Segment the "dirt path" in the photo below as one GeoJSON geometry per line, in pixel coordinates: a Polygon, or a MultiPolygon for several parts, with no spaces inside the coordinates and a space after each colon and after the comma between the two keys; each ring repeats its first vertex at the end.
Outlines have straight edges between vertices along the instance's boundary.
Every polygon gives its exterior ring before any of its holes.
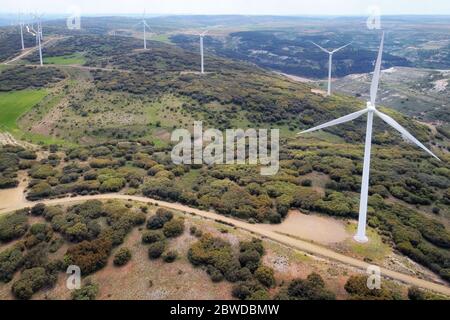
{"type": "MultiPolygon", "coordinates": [[[[23,58],[29,55],[38,49],[37,45],[36,47],[29,48],[24,50],[22,53],[15,57],[2,63],[2,64],[7,65],[8,65],[22,59],[23,58]]],[[[58,38],[51,38],[45,41],[42,45],[42,47],[44,47],[50,44],[59,40],[64,39],[60,37],[58,38]]]]}
{"type": "MultiPolygon", "coordinates": [[[[160,201],[138,196],[131,196],[116,194],[106,194],[100,195],[59,199],[40,201],[47,205],[54,205],[70,203],[91,200],[107,200],[111,199],[124,200],[128,200],[151,204],[196,215],[208,219],[220,221],[233,225],[238,228],[272,240],[295,249],[314,255],[330,259],[361,270],[366,271],[370,264],[363,261],[346,256],[312,243],[292,238],[288,236],[282,235],[261,225],[248,223],[223,216],[212,212],[204,211],[192,208],[179,204],[160,201]]],[[[412,276],[389,270],[381,267],[382,276],[408,284],[420,287],[450,296],[450,287],[419,279],[412,276]]],[[[12,206],[0,210],[0,214],[2,214],[34,205],[33,203],[25,200],[12,206]]]]}

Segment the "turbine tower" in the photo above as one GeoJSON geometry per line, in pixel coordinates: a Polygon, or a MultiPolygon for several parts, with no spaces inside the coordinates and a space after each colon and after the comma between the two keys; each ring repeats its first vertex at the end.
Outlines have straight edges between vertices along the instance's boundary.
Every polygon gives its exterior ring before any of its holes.
{"type": "Polygon", "coordinates": [[[201,74],[203,74],[205,73],[204,66],[204,38],[206,35],[208,31],[205,31],[199,35],[200,37],[200,44],[201,62],[201,74]]]}
{"type": "Polygon", "coordinates": [[[150,26],[147,23],[145,19],[145,10],[143,16],[141,23],[143,27],[144,43],[144,50],[147,50],[147,44],[146,33],[148,27],[148,30],[151,30],[150,26]]]}
{"type": "Polygon", "coordinates": [[[31,27],[28,25],[26,26],[27,32],[31,34],[36,37],[36,42],[38,46],[40,59],[40,66],[43,66],[42,46],[41,39],[41,34],[42,34],[40,21],[40,17],[36,16],[37,22],[37,26],[38,30],[35,30],[32,24],[31,27]]]}
{"type": "Polygon", "coordinates": [[[373,121],[374,115],[376,115],[396,130],[401,133],[404,138],[415,144],[424,150],[430,155],[440,161],[440,159],[398,123],[393,119],[387,115],[377,110],[376,105],[377,96],[381,74],[381,68],[384,43],[384,32],[383,34],[380,47],[370,90],[370,100],[367,104],[367,108],[361,111],[356,112],[338,119],[300,133],[301,134],[312,132],[354,120],[366,114],[368,115],[365,148],[364,164],[362,182],[358,228],[356,236],[354,238],[357,242],[364,243],[368,242],[368,239],[366,235],[367,213],[371,155],[373,121]]]}
{"type": "Polygon", "coordinates": [[[318,47],[321,50],[329,55],[329,61],[328,84],[328,88],[327,95],[330,96],[331,94],[331,89],[332,71],[332,67],[333,55],[338,52],[352,44],[353,43],[350,43],[337,49],[330,51],[329,51],[325,49],[319,45],[311,41],[311,43],[318,47]]]}
{"type": "Polygon", "coordinates": [[[21,44],[22,50],[25,50],[24,40],[23,31],[24,24],[22,20],[21,14],[19,12],[19,22],[20,30],[21,40],[21,44]]]}

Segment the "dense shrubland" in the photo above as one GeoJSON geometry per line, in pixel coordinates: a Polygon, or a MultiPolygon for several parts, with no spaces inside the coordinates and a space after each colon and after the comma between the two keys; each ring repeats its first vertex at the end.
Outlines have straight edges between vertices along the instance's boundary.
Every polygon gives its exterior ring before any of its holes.
{"type": "Polygon", "coordinates": [[[9,91],[28,89],[31,88],[45,88],[52,84],[59,82],[65,78],[65,74],[61,71],[53,68],[43,68],[23,66],[13,68],[9,68],[0,73],[0,91],[10,92],[9,91]]]}
{"type": "Polygon", "coordinates": [[[17,179],[17,174],[19,170],[24,169],[28,167],[33,164],[37,156],[34,152],[26,150],[24,148],[16,146],[5,146],[0,148],[0,189],[5,189],[12,188],[16,187],[19,183],[17,179]]]}
{"type": "MultiPolygon", "coordinates": [[[[362,151],[356,146],[343,148],[324,143],[314,143],[306,140],[289,144],[281,150],[281,169],[278,175],[271,177],[261,177],[257,167],[247,166],[179,166],[172,164],[168,151],[147,143],[109,143],[97,146],[68,149],[62,157],[50,157],[32,165],[29,171],[32,178],[27,198],[34,200],[71,194],[84,195],[122,191],[131,194],[141,193],[149,197],[169,201],[178,202],[254,222],[271,223],[280,223],[291,208],[298,208],[305,212],[316,212],[346,218],[356,218],[358,214],[362,151]],[[318,185],[317,177],[324,181],[318,185]]],[[[449,167],[445,164],[429,159],[415,151],[405,150],[392,152],[383,147],[376,147],[374,157],[370,191],[371,195],[369,224],[376,229],[401,252],[441,274],[443,278],[448,279],[449,260],[448,253],[450,234],[441,222],[419,212],[424,208],[439,218],[448,219],[450,197],[449,186],[449,167]],[[410,206],[406,206],[403,202],[418,206],[417,210],[410,206]],[[397,190],[405,190],[401,195],[397,190]]],[[[89,238],[90,229],[80,225],[75,225],[64,231],[65,237],[71,237],[73,232],[86,235],[81,239],[89,238]]],[[[161,229],[167,221],[156,216],[148,221],[148,229],[161,229]]],[[[164,237],[178,232],[178,225],[174,221],[161,230],[164,237]]],[[[160,243],[153,245],[156,256],[160,257],[164,251],[160,243]]]]}
{"type": "MultiPolygon", "coordinates": [[[[20,299],[28,299],[39,290],[54,285],[58,272],[65,271],[68,265],[76,265],[80,267],[83,275],[89,275],[103,268],[110,257],[113,249],[121,245],[126,237],[134,227],[144,224],[147,216],[139,209],[114,201],[103,203],[96,201],[88,201],[84,203],[66,208],[50,207],[38,204],[31,209],[22,210],[9,215],[1,216],[0,227],[1,242],[9,242],[16,240],[14,244],[0,253],[0,282],[10,282],[17,271],[22,271],[19,279],[13,283],[12,290],[15,296],[20,299]],[[62,249],[64,243],[69,244],[63,259],[55,259],[53,254],[62,249]],[[39,217],[42,222],[32,224],[28,222],[30,216],[39,217]]],[[[115,253],[114,262],[117,266],[125,265],[131,258],[131,252],[125,248],[121,248],[115,253]]],[[[74,298],[88,294],[74,293],[74,298]]]]}
{"type": "Polygon", "coordinates": [[[275,282],[274,271],[270,268],[263,265],[261,260],[265,253],[261,240],[255,239],[240,243],[239,248],[239,254],[235,254],[231,244],[226,241],[208,234],[203,234],[197,242],[192,245],[188,253],[189,261],[195,266],[204,268],[213,282],[219,282],[225,280],[235,284],[232,290],[233,297],[243,300],[256,300],[269,298],[269,289],[275,286],[275,282]]]}

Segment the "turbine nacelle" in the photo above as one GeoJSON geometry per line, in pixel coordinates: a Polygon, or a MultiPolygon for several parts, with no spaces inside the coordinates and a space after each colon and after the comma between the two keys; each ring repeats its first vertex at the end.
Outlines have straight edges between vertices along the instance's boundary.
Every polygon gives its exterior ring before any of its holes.
{"type": "Polygon", "coordinates": [[[373,112],[377,110],[375,105],[373,105],[369,100],[367,103],[367,109],[368,111],[372,111],[373,112]]]}

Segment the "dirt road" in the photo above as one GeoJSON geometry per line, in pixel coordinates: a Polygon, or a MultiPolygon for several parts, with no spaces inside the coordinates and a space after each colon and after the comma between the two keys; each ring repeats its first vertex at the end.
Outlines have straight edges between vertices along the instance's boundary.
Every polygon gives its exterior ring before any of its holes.
{"type": "MultiPolygon", "coordinates": [[[[7,65],[8,65],[22,59],[23,58],[29,55],[38,49],[38,47],[36,46],[34,47],[25,49],[22,53],[15,57],[2,63],[2,64],[7,65]]],[[[63,39],[64,38],[58,37],[60,38],[51,38],[42,43],[42,47],[43,47],[47,46],[53,42],[63,39]]]]}
{"type": "MultiPolygon", "coordinates": [[[[192,208],[179,204],[160,201],[138,196],[131,196],[116,194],[99,195],[59,199],[41,201],[47,205],[56,205],[91,200],[107,200],[111,199],[124,200],[129,200],[156,205],[166,208],[180,211],[192,214],[213,220],[220,221],[231,224],[240,229],[247,231],[264,238],[267,238],[300,251],[339,262],[349,266],[355,267],[361,270],[366,271],[370,264],[335,252],[315,244],[282,235],[257,224],[251,224],[223,216],[212,212],[204,211],[192,208]]],[[[412,276],[389,270],[384,268],[380,268],[382,276],[408,284],[431,290],[436,292],[450,296],[450,287],[419,279],[412,276]]],[[[0,214],[2,214],[23,208],[28,207],[34,204],[25,200],[22,202],[6,208],[0,209],[0,214]]]]}

